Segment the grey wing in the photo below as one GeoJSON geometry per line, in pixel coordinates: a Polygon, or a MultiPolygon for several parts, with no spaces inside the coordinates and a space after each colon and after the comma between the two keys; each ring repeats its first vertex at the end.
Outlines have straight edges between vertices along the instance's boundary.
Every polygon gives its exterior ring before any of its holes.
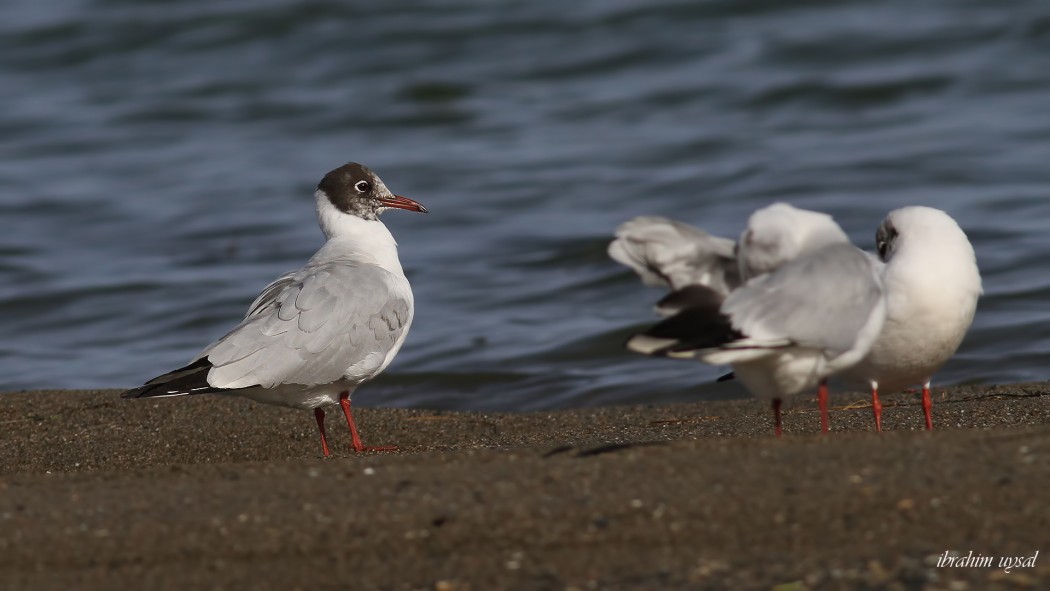
{"type": "Polygon", "coordinates": [[[292,274],[287,274],[269,286],[256,301],[240,325],[203,351],[197,358],[207,357],[213,366],[208,377],[209,384],[218,388],[271,387],[280,384],[314,385],[332,383],[347,376],[368,379],[383,367],[389,353],[399,345],[411,322],[412,310],[411,294],[406,283],[376,265],[340,261],[311,266],[292,274]]]}
{"type": "Polygon", "coordinates": [[[703,285],[725,295],[740,284],[739,274],[736,262],[734,241],[712,235],[686,224],[666,218],[653,216],[642,216],[622,224],[617,230],[615,239],[610,245],[608,251],[611,258],[635,270],[647,285],[666,286],[676,290],[691,285],[703,285]]]}
{"type": "Polygon", "coordinates": [[[800,345],[840,353],[853,349],[866,332],[874,315],[884,313],[883,290],[880,274],[866,254],[851,245],[839,244],[800,258],[780,267],[777,271],[754,279],[728,297],[722,307],[722,312],[730,317],[733,327],[745,335],[744,341],[772,346],[800,345]]]}
{"type": "Polygon", "coordinates": [[[291,271],[280,276],[273,282],[267,286],[250,306],[246,314],[245,318],[249,318],[273,303],[283,290],[293,284],[296,276],[299,271],[291,271]]]}

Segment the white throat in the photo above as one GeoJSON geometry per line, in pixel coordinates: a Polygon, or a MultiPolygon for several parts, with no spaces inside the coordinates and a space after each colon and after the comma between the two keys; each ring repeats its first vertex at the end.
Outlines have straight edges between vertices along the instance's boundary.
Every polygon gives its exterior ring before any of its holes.
{"type": "Polygon", "coordinates": [[[319,190],[315,194],[316,206],[319,225],[328,242],[322,250],[334,248],[366,258],[373,258],[375,263],[393,272],[403,275],[397,252],[397,243],[387,227],[379,220],[367,220],[357,216],[344,213],[336,208],[329,200],[326,194],[319,190]]]}

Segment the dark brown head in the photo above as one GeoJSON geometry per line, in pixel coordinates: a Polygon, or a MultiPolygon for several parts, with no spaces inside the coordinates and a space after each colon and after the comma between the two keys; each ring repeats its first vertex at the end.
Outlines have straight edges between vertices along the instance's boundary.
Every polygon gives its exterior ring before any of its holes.
{"type": "Polygon", "coordinates": [[[897,244],[898,232],[893,222],[892,216],[888,216],[877,229],[876,236],[876,246],[879,258],[882,262],[888,262],[893,252],[895,252],[897,244]]]}
{"type": "Polygon", "coordinates": [[[365,166],[354,162],[350,162],[327,173],[318,185],[317,190],[322,192],[335,208],[341,212],[369,220],[377,220],[379,213],[386,209],[395,208],[426,213],[427,209],[416,201],[400,196],[392,194],[378,176],[365,166]]]}

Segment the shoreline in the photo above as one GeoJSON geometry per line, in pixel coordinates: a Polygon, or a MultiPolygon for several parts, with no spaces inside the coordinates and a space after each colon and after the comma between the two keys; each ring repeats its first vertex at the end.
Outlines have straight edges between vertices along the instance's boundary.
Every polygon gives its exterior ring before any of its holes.
{"type": "Polygon", "coordinates": [[[884,396],[884,434],[871,433],[871,409],[863,393],[832,396],[831,435],[820,436],[815,401],[800,397],[785,409],[783,439],[773,438],[770,410],[755,399],[654,406],[602,407],[515,414],[354,408],[366,444],[400,444],[398,453],[353,455],[342,421],[329,420],[333,459],[323,460],[311,413],[217,396],[145,400],[120,400],[118,390],[0,393],[0,501],[0,586],[6,589],[75,587],[82,589],[141,588],[328,588],[401,589],[775,588],[784,591],[808,589],[1018,589],[1050,580],[1044,498],[1050,486],[1050,383],[934,389],[934,432],[924,432],[918,395],[884,396]],[[992,556],[1039,556],[1029,568],[937,568],[944,551],[992,556]]]}

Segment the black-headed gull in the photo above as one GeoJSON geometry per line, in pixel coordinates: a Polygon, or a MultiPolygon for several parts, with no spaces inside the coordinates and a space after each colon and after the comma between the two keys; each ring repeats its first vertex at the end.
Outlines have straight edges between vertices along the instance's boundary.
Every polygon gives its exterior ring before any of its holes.
{"type": "Polygon", "coordinates": [[[351,413],[350,396],[359,385],[377,376],[389,365],[403,344],[415,313],[413,295],[398,258],[396,241],[378,216],[383,210],[395,208],[426,213],[427,209],[413,200],[392,194],[376,174],[361,164],[349,163],[326,174],[315,191],[317,214],[326,242],[302,269],[284,274],[264,289],[239,325],[205,349],[186,366],[153,379],[141,387],[123,393],[126,398],[178,396],[193,394],[234,394],[265,403],[313,410],[319,430],[324,457],[331,455],[324,426],[325,408],[342,406],[356,451],[391,450],[396,446],[372,447],[363,445],[351,413]]]}
{"type": "Polygon", "coordinates": [[[678,290],[663,299],[658,308],[675,314],[627,342],[629,349],[645,354],[699,359],[715,365],[731,365],[736,375],[754,395],[772,401],[776,435],[781,433],[780,407],[784,398],[821,384],[822,425],[826,431],[826,378],[852,367],[867,354],[886,317],[882,282],[875,261],[854,246],[830,216],[779,203],[754,212],[736,247],[737,280],[733,276],[726,239],[715,239],[703,232],[681,232],[682,224],[661,218],[644,218],[622,225],[609,249],[612,258],[657,279],[678,290]],[[695,250],[705,251],[701,257],[679,241],[683,235],[695,250]],[[675,235],[670,246],[659,244],[660,238],[675,235]],[[669,269],[683,266],[693,270],[673,272],[669,269]],[[677,276],[683,277],[684,286],[675,285],[677,276]],[[711,257],[711,244],[719,250],[711,257]]]}
{"type": "Polygon", "coordinates": [[[887,296],[886,320],[879,336],[864,360],[844,374],[848,379],[862,380],[871,387],[875,429],[881,431],[881,405],[878,392],[893,392],[912,385],[922,385],[922,403],[926,429],[933,429],[930,384],[933,374],[956,352],[973,320],[982,285],[974,250],[965,233],[946,212],[928,207],[911,206],[891,211],[876,231],[876,245],[887,296]]]}

